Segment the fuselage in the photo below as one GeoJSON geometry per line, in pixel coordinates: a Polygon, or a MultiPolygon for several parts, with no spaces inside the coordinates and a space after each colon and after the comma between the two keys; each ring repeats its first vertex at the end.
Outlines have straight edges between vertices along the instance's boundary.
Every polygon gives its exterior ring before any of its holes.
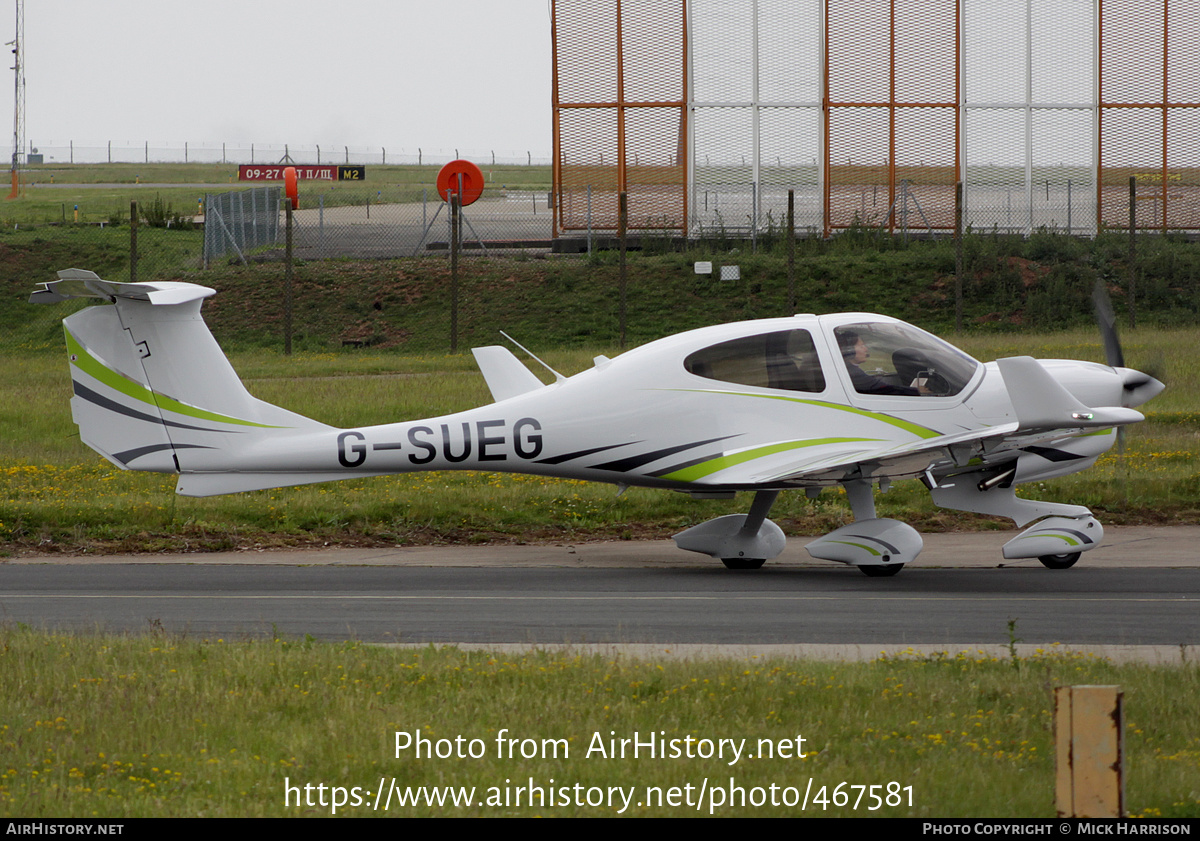
{"type": "MultiPolygon", "coordinates": [[[[565,379],[489,405],[450,415],[383,425],[278,436],[248,436],[244,447],[216,451],[197,448],[181,453],[182,472],[259,471],[371,475],[426,470],[510,471],[624,484],[683,489],[815,486],[840,481],[842,474],[819,475],[821,464],[836,464],[932,439],[1012,424],[1015,417],[1005,384],[994,364],[982,364],[927,333],[885,316],[854,313],[761,320],[698,329],[655,341],[565,379]],[[849,329],[885,344],[904,344],[869,372],[871,379],[899,383],[893,390],[908,389],[895,361],[900,353],[920,358],[919,372],[933,391],[916,395],[862,392],[838,342],[849,329]],[[810,475],[797,481],[786,477],[803,470],[810,475]]],[[[1118,405],[1123,381],[1113,368],[1092,363],[1054,360],[1044,365],[1073,394],[1087,405],[1118,405]]],[[[1073,440],[1077,459],[1092,459],[1112,444],[1114,436],[1089,433],[1073,440]]],[[[930,467],[930,456],[891,466],[889,475],[916,475],[930,467]]]]}

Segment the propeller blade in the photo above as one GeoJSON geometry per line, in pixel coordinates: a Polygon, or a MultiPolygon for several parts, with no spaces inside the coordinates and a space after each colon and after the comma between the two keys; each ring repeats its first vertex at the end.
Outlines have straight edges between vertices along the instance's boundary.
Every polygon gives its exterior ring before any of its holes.
{"type": "Polygon", "coordinates": [[[1125,367],[1124,356],[1116,327],[1116,319],[1108,291],[1102,280],[1097,280],[1093,292],[1093,300],[1098,324],[1104,345],[1107,364],[1112,368],[1125,367]]]}

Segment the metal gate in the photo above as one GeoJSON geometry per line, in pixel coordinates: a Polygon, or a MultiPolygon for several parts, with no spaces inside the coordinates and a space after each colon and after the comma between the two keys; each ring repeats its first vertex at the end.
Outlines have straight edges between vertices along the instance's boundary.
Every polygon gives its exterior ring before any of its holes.
{"type": "Polygon", "coordinates": [[[280,212],[281,187],[273,186],[216,194],[207,194],[205,198],[205,216],[203,258],[205,267],[231,253],[235,253],[244,263],[248,252],[261,247],[279,244],[280,238],[280,212]]]}

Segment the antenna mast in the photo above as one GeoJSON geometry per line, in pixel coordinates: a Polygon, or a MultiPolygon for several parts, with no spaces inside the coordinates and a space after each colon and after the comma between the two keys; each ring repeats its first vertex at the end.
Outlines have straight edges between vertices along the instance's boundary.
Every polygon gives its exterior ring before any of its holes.
{"type": "Polygon", "coordinates": [[[19,192],[20,166],[24,143],[25,86],[23,49],[24,45],[24,0],[15,0],[16,12],[16,20],[15,39],[7,44],[12,47],[12,53],[14,57],[14,123],[11,168],[11,190],[8,199],[18,198],[19,192]]]}

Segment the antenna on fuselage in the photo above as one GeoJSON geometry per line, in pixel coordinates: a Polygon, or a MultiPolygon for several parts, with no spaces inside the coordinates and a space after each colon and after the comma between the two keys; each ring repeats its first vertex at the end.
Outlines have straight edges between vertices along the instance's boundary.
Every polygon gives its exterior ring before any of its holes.
{"type": "Polygon", "coordinates": [[[512,337],[503,331],[500,331],[501,335],[511,342],[517,347],[524,352],[554,375],[557,381],[562,381],[566,378],[525,347],[518,342],[512,337]]]}

